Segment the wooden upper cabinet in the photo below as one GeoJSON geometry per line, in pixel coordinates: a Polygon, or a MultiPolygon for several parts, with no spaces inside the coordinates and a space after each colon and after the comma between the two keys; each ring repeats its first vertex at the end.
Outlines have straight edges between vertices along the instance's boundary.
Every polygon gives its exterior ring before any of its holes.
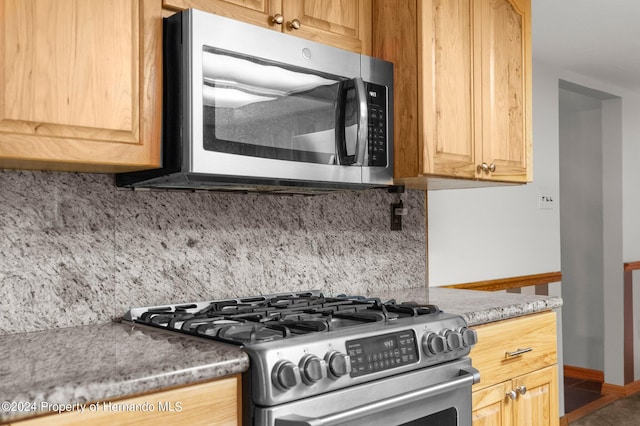
{"type": "Polygon", "coordinates": [[[372,0],[163,0],[164,7],[171,10],[179,10],[194,8],[283,32],[296,36],[360,53],[371,54],[371,24],[372,0]],[[276,21],[277,15],[281,17],[281,24],[276,21]]]}
{"type": "Polygon", "coordinates": [[[481,101],[476,106],[476,113],[482,125],[482,152],[481,157],[484,162],[495,165],[495,171],[480,176],[485,179],[522,182],[531,181],[532,176],[531,159],[531,61],[530,0],[484,0],[476,2],[478,21],[476,33],[480,40],[478,52],[480,64],[480,73],[478,77],[481,101]]]}
{"type": "Polygon", "coordinates": [[[287,33],[360,53],[371,54],[371,0],[282,0],[282,8],[285,19],[284,29],[287,33]],[[298,29],[292,26],[293,19],[299,20],[300,24],[298,29]]]}
{"type": "Polygon", "coordinates": [[[274,23],[274,16],[279,13],[281,9],[280,4],[281,0],[274,1],[272,0],[163,0],[163,7],[170,10],[178,11],[193,8],[249,23],[256,25],[270,28],[281,31],[281,25],[274,23]]]}
{"type": "Polygon", "coordinates": [[[473,14],[472,3],[468,0],[434,0],[423,2],[421,12],[423,23],[420,44],[425,46],[422,57],[423,83],[418,85],[421,89],[420,95],[423,100],[424,119],[420,122],[422,133],[426,140],[420,173],[470,178],[476,177],[476,158],[473,108],[473,35],[472,30],[473,14]]]}
{"type": "Polygon", "coordinates": [[[395,95],[394,176],[397,182],[408,186],[428,189],[482,186],[492,182],[521,183],[531,181],[532,175],[530,0],[374,0],[373,15],[373,54],[394,63],[395,81],[395,95]]]}
{"type": "Polygon", "coordinates": [[[0,167],[78,171],[112,172],[157,167],[160,162],[161,97],[161,7],[155,0],[0,0],[0,167]]]}

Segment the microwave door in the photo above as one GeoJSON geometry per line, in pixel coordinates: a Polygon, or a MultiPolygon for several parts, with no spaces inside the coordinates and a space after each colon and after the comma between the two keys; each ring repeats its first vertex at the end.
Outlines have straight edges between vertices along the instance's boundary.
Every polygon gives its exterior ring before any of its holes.
{"type": "MultiPolygon", "coordinates": [[[[193,100],[194,117],[201,113],[202,121],[193,119],[193,141],[202,140],[202,147],[193,148],[193,172],[266,178],[361,183],[360,172],[340,162],[336,151],[337,107],[341,102],[344,78],[216,49],[204,47],[202,54],[202,78],[198,83],[202,98],[193,100]],[[200,131],[203,138],[197,139],[200,131]]],[[[346,131],[348,140],[354,139],[350,134],[358,131],[361,125],[359,119],[354,128],[346,131]]],[[[357,142],[345,142],[348,150],[355,151],[357,142]]],[[[344,109],[355,109],[351,106],[344,109]]]]}

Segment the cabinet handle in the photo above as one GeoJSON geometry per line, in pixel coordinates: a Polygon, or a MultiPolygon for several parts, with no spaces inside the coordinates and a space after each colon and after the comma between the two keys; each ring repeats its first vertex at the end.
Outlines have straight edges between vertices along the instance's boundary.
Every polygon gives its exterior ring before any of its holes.
{"type": "Polygon", "coordinates": [[[301,25],[300,21],[297,19],[293,19],[289,24],[292,29],[296,30],[300,29],[301,25]]]}
{"type": "Polygon", "coordinates": [[[505,358],[510,358],[519,356],[525,353],[533,351],[533,349],[532,347],[528,347],[530,348],[518,349],[513,352],[506,352],[505,354],[505,358]]]}
{"type": "Polygon", "coordinates": [[[488,170],[493,173],[494,171],[495,173],[496,167],[494,163],[490,163],[488,166],[488,170]]]}
{"type": "Polygon", "coordinates": [[[280,25],[284,22],[284,18],[283,15],[279,14],[275,14],[272,19],[272,23],[280,25]]]}
{"type": "Polygon", "coordinates": [[[518,396],[516,392],[513,390],[506,392],[506,396],[510,398],[512,400],[516,400],[517,396],[518,396]]]}
{"type": "Polygon", "coordinates": [[[522,395],[526,394],[527,390],[526,386],[523,385],[516,388],[516,389],[519,394],[522,395]]]}

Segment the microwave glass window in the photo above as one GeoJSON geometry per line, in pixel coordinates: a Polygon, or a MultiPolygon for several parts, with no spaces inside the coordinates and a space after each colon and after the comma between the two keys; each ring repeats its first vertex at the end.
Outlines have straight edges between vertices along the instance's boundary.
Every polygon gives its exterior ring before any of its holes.
{"type": "Polygon", "coordinates": [[[203,80],[204,149],[212,151],[273,159],[326,164],[340,164],[336,152],[336,132],[342,132],[347,157],[355,155],[358,117],[355,91],[344,84],[345,78],[315,72],[205,47],[202,54],[203,80]],[[340,129],[336,129],[340,122],[345,122],[340,129]],[[345,115],[343,119],[338,116],[339,112],[345,115]]]}

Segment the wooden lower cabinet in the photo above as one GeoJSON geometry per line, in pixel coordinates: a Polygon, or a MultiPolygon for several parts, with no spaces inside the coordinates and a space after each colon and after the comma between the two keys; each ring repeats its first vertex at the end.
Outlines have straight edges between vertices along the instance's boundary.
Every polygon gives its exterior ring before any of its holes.
{"type": "Polygon", "coordinates": [[[559,424],[559,407],[556,326],[556,316],[552,311],[536,314],[475,327],[478,334],[478,343],[470,354],[474,367],[480,371],[481,381],[473,386],[473,426],[550,426],[559,424]]]}
{"type": "Polygon", "coordinates": [[[558,423],[559,417],[558,411],[557,372],[557,366],[551,366],[519,377],[513,380],[497,384],[473,393],[473,426],[495,426],[518,425],[526,426],[541,425],[554,425],[558,423]],[[525,393],[520,393],[519,389],[526,389],[525,393]],[[508,396],[512,391],[515,399],[508,396]]]}
{"type": "MultiPolygon", "coordinates": [[[[93,404],[95,410],[85,409],[84,414],[78,411],[42,416],[11,423],[16,426],[54,426],[59,425],[72,426],[89,425],[154,426],[163,424],[178,425],[201,425],[234,426],[241,424],[241,375],[236,375],[213,381],[179,388],[115,401],[97,402],[93,404]]],[[[87,407],[93,405],[87,402],[87,407]]]]}

